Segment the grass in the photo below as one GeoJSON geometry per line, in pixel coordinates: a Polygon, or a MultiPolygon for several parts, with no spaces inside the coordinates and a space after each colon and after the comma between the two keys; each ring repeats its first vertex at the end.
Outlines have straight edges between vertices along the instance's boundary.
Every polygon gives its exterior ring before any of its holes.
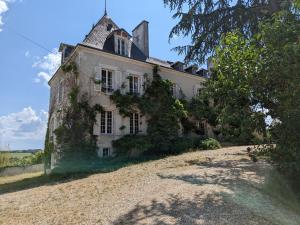
{"type": "Polygon", "coordinates": [[[29,173],[18,175],[12,176],[8,176],[0,177],[0,185],[12,183],[24,180],[25,179],[34,178],[42,176],[44,174],[41,172],[38,172],[34,173],[29,173]]]}
{"type": "Polygon", "coordinates": [[[10,154],[10,158],[17,158],[21,159],[27,156],[31,156],[33,154],[31,153],[10,153],[9,156],[10,154]]]}
{"type": "Polygon", "coordinates": [[[45,175],[41,172],[35,173],[23,174],[18,176],[6,177],[0,177],[0,195],[2,194],[25,190],[46,185],[50,185],[60,183],[68,182],[74,180],[85,178],[93,174],[100,173],[109,173],[128,166],[158,159],[163,157],[153,157],[141,157],[136,159],[122,158],[112,158],[100,160],[90,161],[84,161],[79,159],[71,162],[64,162],[64,167],[58,167],[54,169],[51,175],[45,175]]]}

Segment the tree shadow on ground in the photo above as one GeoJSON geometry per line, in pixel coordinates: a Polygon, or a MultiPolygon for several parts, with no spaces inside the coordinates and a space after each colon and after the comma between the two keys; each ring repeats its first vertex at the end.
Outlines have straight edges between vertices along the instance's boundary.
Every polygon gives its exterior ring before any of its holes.
{"type": "Polygon", "coordinates": [[[224,187],[220,190],[226,190],[226,192],[222,191],[196,192],[197,194],[184,198],[177,195],[170,195],[164,200],[160,199],[158,200],[154,199],[147,204],[138,204],[132,210],[118,218],[113,224],[117,225],[126,224],[146,224],[163,225],[167,224],[190,225],[201,224],[210,225],[221,225],[225,224],[238,225],[258,225],[262,224],[267,225],[279,224],[298,225],[300,220],[299,211],[299,204],[293,201],[292,195],[282,193],[283,190],[288,190],[281,177],[274,177],[275,173],[271,168],[269,164],[262,162],[256,164],[246,159],[235,160],[213,161],[209,159],[205,162],[197,160],[186,161],[188,165],[192,166],[193,172],[172,173],[156,174],[162,179],[170,179],[192,185],[207,187],[210,190],[213,186],[224,187]],[[261,177],[266,182],[261,182],[261,177]]]}
{"type": "Polygon", "coordinates": [[[274,225],[271,222],[261,217],[254,214],[246,208],[227,201],[222,195],[222,193],[216,194],[210,194],[200,193],[188,198],[183,198],[176,195],[169,195],[167,199],[163,200],[153,200],[148,204],[142,204],[136,205],[136,207],[126,214],[120,217],[112,223],[115,225],[132,225],[141,224],[164,225],[170,224],[185,225],[207,224],[214,225],[225,225],[229,224],[233,225],[241,224],[262,225],[260,224],[269,225],[274,225]],[[248,221],[250,223],[244,223],[248,221]]]}
{"type": "Polygon", "coordinates": [[[84,162],[79,160],[75,162],[73,161],[64,165],[64,167],[59,167],[55,169],[51,175],[42,175],[35,177],[27,178],[13,182],[2,184],[0,184],[0,195],[8,193],[11,193],[26,190],[43,186],[48,186],[71,182],[76,180],[83,179],[95,174],[113,172],[128,166],[150,161],[157,160],[164,158],[166,156],[144,156],[146,157],[135,158],[137,159],[121,158],[112,158],[104,160],[100,160],[88,162],[84,162]]]}

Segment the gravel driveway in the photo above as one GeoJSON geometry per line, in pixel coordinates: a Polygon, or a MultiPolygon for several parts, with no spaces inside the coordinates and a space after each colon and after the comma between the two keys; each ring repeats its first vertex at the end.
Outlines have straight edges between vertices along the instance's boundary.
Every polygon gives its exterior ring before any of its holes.
{"type": "Polygon", "coordinates": [[[275,199],[266,192],[264,188],[265,179],[273,170],[266,162],[252,163],[246,153],[246,147],[235,147],[211,151],[195,152],[151,162],[130,166],[111,173],[92,175],[86,178],[10,193],[0,195],[0,224],[11,225],[89,225],[128,224],[132,225],[141,224],[167,225],[171,224],[194,225],[198,224],[225,225],[264,225],[283,224],[300,225],[299,213],[285,205],[280,199],[275,199]]]}

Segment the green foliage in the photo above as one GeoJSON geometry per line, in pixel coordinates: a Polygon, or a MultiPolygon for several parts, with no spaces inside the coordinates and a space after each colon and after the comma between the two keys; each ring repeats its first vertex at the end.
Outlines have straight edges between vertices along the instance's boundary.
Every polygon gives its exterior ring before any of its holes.
{"type": "Polygon", "coordinates": [[[79,72],[78,74],[78,68],[76,63],[74,62],[70,62],[70,63],[62,65],[61,68],[62,69],[64,73],[68,73],[70,72],[77,76],[78,76],[79,72]]]}
{"type": "Polygon", "coordinates": [[[147,119],[148,128],[147,133],[153,146],[153,151],[160,153],[164,153],[172,151],[172,144],[178,137],[178,133],[180,128],[179,124],[182,119],[187,117],[187,112],[184,106],[180,100],[173,98],[171,90],[172,84],[170,81],[162,79],[159,74],[159,68],[155,67],[153,70],[153,80],[150,82],[148,78],[145,87],[145,93],[141,96],[130,94],[122,95],[120,91],[116,91],[111,98],[115,103],[119,109],[120,113],[125,117],[129,117],[131,113],[134,113],[139,111],[143,114],[147,116],[148,120],[147,119]]]}
{"type": "Polygon", "coordinates": [[[111,96],[111,100],[116,103],[116,105],[118,108],[121,115],[125,117],[130,117],[131,113],[137,113],[138,108],[141,100],[139,96],[137,95],[126,93],[128,94],[122,95],[122,94],[120,90],[116,90],[111,96]]]}
{"type": "Polygon", "coordinates": [[[245,36],[250,37],[258,31],[259,23],[262,19],[270,18],[272,14],[281,10],[291,10],[292,6],[292,1],[288,0],[279,0],[261,1],[245,0],[241,1],[231,0],[177,0],[164,0],[165,5],[169,6],[171,10],[175,10],[176,12],[173,17],[175,19],[180,19],[178,23],[172,30],[170,34],[170,38],[181,35],[185,37],[190,37],[192,41],[190,45],[176,47],[175,49],[181,54],[185,54],[186,58],[186,61],[196,61],[202,63],[204,63],[208,55],[214,52],[215,48],[220,42],[222,34],[225,34],[237,30],[245,36]]]}
{"type": "Polygon", "coordinates": [[[39,151],[34,154],[29,154],[31,155],[21,157],[17,157],[12,154],[8,153],[0,153],[0,168],[11,167],[18,167],[29,166],[43,163],[44,153],[43,151],[39,151]]]}
{"type": "Polygon", "coordinates": [[[260,105],[254,95],[252,85],[255,79],[261,71],[264,64],[260,58],[261,53],[252,42],[247,40],[238,32],[235,33],[230,33],[223,37],[219,46],[216,51],[216,55],[214,58],[214,64],[215,66],[212,78],[206,84],[206,89],[197,98],[192,101],[192,109],[196,115],[206,118],[211,125],[220,125],[220,130],[224,140],[234,142],[241,144],[250,144],[255,138],[254,133],[258,133],[264,136],[266,135],[264,115],[259,109],[260,105]]]}
{"type": "Polygon", "coordinates": [[[221,148],[221,145],[217,140],[210,138],[208,139],[207,139],[203,141],[202,140],[201,147],[204,150],[215,150],[221,148]]]}
{"type": "Polygon", "coordinates": [[[222,40],[221,45],[216,52],[215,62],[216,70],[213,78],[208,84],[208,89],[216,101],[217,108],[221,106],[219,111],[218,122],[224,125],[229,124],[228,131],[241,137],[246,140],[248,135],[253,128],[258,128],[262,133],[263,121],[267,115],[274,119],[269,131],[271,137],[270,141],[276,144],[276,148],[270,152],[271,157],[281,171],[289,175],[293,180],[300,175],[300,121],[299,117],[300,113],[300,44],[299,40],[300,34],[300,27],[299,18],[294,14],[287,12],[282,12],[275,15],[270,19],[263,22],[259,27],[259,31],[255,37],[251,39],[246,39],[238,33],[230,33],[222,40]]]}
{"type": "Polygon", "coordinates": [[[79,87],[73,87],[69,94],[69,98],[70,106],[65,109],[63,118],[61,126],[55,130],[56,140],[58,145],[60,157],[62,161],[67,160],[78,157],[96,157],[96,139],[93,133],[93,127],[96,121],[96,117],[97,113],[102,111],[102,107],[98,104],[90,108],[86,95],[79,97],[79,87]]]}
{"type": "Polygon", "coordinates": [[[0,152],[0,168],[6,167],[9,166],[10,154],[5,152],[0,152]]]}
{"type": "MultiPolygon", "coordinates": [[[[54,151],[54,143],[50,140],[49,133],[49,128],[47,128],[46,137],[45,136],[44,153],[44,169],[47,170],[45,169],[50,169],[51,167],[51,155],[54,151]]],[[[49,125],[49,122],[48,123],[49,125]]]]}
{"type": "Polygon", "coordinates": [[[127,135],[118,140],[114,141],[113,142],[113,146],[116,151],[117,156],[126,156],[128,157],[133,156],[137,156],[141,155],[153,147],[148,136],[147,136],[127,135]]]}

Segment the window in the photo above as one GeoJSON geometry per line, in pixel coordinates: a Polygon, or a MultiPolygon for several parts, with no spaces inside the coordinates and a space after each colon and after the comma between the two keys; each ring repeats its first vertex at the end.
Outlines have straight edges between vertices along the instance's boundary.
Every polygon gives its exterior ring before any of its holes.
{"type": "Polygon", "coordinates": [[[110,148],[103,148],[102,154],[103,158],[106,158],[110,156],[110,152],[111,152],[110,148]]]}
{"type": "Polygon", "coordinates": [[[171,92],[173,97],[176,98],[177,98],[177,84],[173,83],[171,87],[171,92]]]}
{"type": "Polygon", "coordinates": [[[113,25],[112,24],[108,24],[107,27],[107,31],[111,31],[113,27],[113,25]]]}
{"type": "Polygon", "coordinates": [[[117,53],[120,55],[127,56],[126,45],[126,43],[124,39],[119,38],[118,40],[117,53]]]}
{"type": "Polygon", "coordinates": [[[138,134],[139,132],[139,114],[135,113],[132,113],[130,117],[130,134],[138,134]]]}
{"type": "Polygon", "coordinates": [[[98,73],[95,75],[94,82],[95,91],[101,91],[102,90],[101,87],[101,82],[102,80],[101,73],[98,73]]]}
{"type": "Polygon", "coordinates": [[[101,121],[100,128],[101,134],[112,134],[112,123],[113,119],[112,112],[110,111],[106,111],[108,112],[102,112],[101,115],[101,121]]]}
{"type": "Polygon", "coordinates": [[[130,93],[133,94],[138,94],[139,92],[139,78],[135,76],[131,76],[129,77],[129,81],[130,93]]]}
{"type": "Polygon", "coordinates": [[[63,85],[63,81],[60,81],[58,87],[58,103],[61,103],[63,99],[64,89],[63,85]]]}
{"type": "Polygon", "coordinates": [[[101,84],[102,89],[101,87],[102,92],[107,93],[111,93],[113,92],[112,71],[104,69],[102,69],[101,84]]]}
{"type": "Polygon", "coordinates": [[[201,135],[205,135],[205,122],[203,122],[197,121],[196,124],[196,134],[201,135]]]}

